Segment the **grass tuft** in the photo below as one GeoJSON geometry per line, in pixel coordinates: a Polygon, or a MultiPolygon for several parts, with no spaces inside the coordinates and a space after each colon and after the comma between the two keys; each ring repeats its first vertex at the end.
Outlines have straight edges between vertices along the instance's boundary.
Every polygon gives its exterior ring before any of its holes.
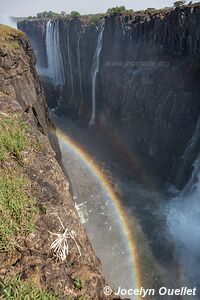
{"type": "Polygon", "coordinates": [[[28,146],[28,140],[27,135],[28,131],[28,127],[26,123],[22,121],[20,115],[16,115],[11,117],[6,117],[1,120],[0,121],[0,161],[2,161],[6,159],[10,154],[10,156],[14,156],[18,159],[21,160],[22,157],[21,154],[28,146]]]}
{"type": "Polygon", "coordinates": [[[84,295],[82,295],[78,297],[77,296],[76,300],[88,300],[88,297],[84,295]]]}
{"type": "Polygon", "coordinates": [[[8,174],[5,170],[0,170],[0,216],[1,214],[0,223],[0,251],[6,252],[12,248],[13,242],[18,236],[25,236],[33,231],[35,222],[34,221],[37,213],[36,202],[35,198],[29,195],[28,192],[31,186],[30,180],[24,176],[14,172],[12,174],[8,174]]]}
{"type": "Polygon", "coordinates": [[[83,279],[79,277],[75,277],[77,278],[74,278],[74,284],[75,290],[80,290],[84,287],[85,283],[83,279]]]}
{"type": "Polygon", "coordinates": [[[0,48],[4,48],[6,47],[10,49],[16,50],[20,50],[21,48],[21,47],[18,41],[23,38],[25,40],[27,40],[25,33],[16,29],[9,27],[10,26],[0,24],[0,48]]]}
{"type": "Polygon", "coordinates": [[[37,287],[35,283],[34,283],[29,280],[25,281],[21,280],[19,276],[11,278],[10,278],[5,282],[2,294],[4,300],[21,300],[25,299],[30,300],[57,300],[58,298],[50,292],[48,292],[43,289],[37,287]]]}

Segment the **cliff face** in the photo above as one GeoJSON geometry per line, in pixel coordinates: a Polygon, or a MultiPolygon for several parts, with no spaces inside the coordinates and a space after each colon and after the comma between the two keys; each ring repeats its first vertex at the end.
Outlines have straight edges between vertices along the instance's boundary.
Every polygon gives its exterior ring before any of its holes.
{"type": "MultiPolygon", "coordinates": [[[[28,36],[31,43],[32,47],[35,51],[35,55],[37,56],[37,61],[39,66],[43,67],[47,67],[47,62],[46,45],[45,41],[46,31],[46,22],[41,22],[39,27],[38,25],[38,22],[36,21],[28,22],[24,21],[18,23],[21,24],[23,24],[23,31],[26,32],[27,36],[28,36]]],[[[21,30],[20,26],[19,24],[19,30],[20,28],[21,30]]]]}
{"type": "MultiPolygon", "coordinates": [[[[37,74],[35,70],[35,66],[36,60],[28,40],[23,33],[19,33],[15,31],[10,32],[8,27],[4,26],[1,26],[1,37],[0,44],[1,42],[0,63],[1,68],[0,79],[0,87],[2,95],[12,95],[12,99],[22,107],[23,111],[27,112],[33,116],[38,127],[43,133],[47,133],[47,126],[48,122],[47,111],[47,107],[44,98],[44,94],[37,74]]],[[[1,103],[7,106],[9,105],[7,101],[1,103]]]]}
{"type": "MultiPolygon", "coordinates": [[[[42,294],[42,288],[49,290],[56,295],[54,299],[61,299],[58,297],[67,296],[76,299],[87,296],[91,299],[106,299],[102,292],[105,282],[100,271],[100,263],[93,251],[84,229],[80,223],[73,201],[69,192],[69,184],[55,158],[55,153],[51,147],[47,134],[49,128],[53,129],[48,119],[43,90],[35,70],[35,58],[26,36],[21,32],[0,24],[0,191],[1,216],[0,229],[0,274],[1,296],[10,287],[9,280],[19,274],[28,286],[34,284],[34,291],[39,290],[42,294]],[[50,250],[51,244],[65,229],[72,233],[72,238],[68,239],[70,254],[64,262],[58,261],[50,250]],[[78,258],[79,254],[78,248],[82,256],[78,258]]],[[[26,294],[19,294],[20,299],[25,298],[26,294]]],[[[14,286],[19,289],[22,283],[14,286]]]]}
{"type": "MultiPolygon", "coordinates": [[[[200,55],[200,6],[193,5],[167,12],[150,14],[116,15],[105,18],[105,28],[103,34],[102,50],[100,54],[100,67],[96,82],[96,101],[97,117],[96,124],[104,128],[109,128],[112,133],[118,136],[132,150],[136,151],[154,167],[165,181],[169,178],[172,168],[183,153],[189,139],[193,134],[200,111],[199,97],[200,93],[200,87],[198,83],[200,75],[200,67],[199,63],[200,55]]],[[[81,116],[89,123],[92,105],[92,76],[93,60],[99,32],[101,25],[93,26],[88,24],[85,19],[66,19],[54,21],[59,23],[60,42],[65,74],[65,84],[62,90],[62,102],[63,112],[81,112],[81,116]],[[81,96],[78,52],[80,56],[83,98],[81,103],[81,96]]],[[[44,44],[44,29],[45,21],[31,22],[24,21],[18,24],[19,28],[26,32],[31,38],[39,59],[44,56],[45,50],[40,46],[44,44]],[[36,42],[40,39],[40,45],[36,42]]]]}

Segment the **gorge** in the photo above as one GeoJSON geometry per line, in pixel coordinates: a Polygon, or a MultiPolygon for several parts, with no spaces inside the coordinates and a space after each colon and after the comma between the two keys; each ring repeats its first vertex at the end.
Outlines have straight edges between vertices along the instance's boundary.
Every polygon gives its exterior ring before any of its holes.
{"type": "MultiPolygon", "coordinates": [[[[172,168],[184,151],[188,141],[193,134],[199,114],[198,98],[199,94],[198,79],[198,68],[195,64],[199,54],[199,6],[192,5],[172,11],[162,13],[126,15],[105,17],[105,24],[102,31],[102,20],[94,25],[90,25],[88,18],[77,18],[54,20],[54,35],[58,29],[60,49],[63,63],[65,81],[61,94],[63,98],[62,104],[66,115],[68,110],[75,114],[81,109],[81,118],[89,123],[91,118],[93,103],[96,96],[96,125],[111,129],[126,144],[132,149],[141,153],[150,162],[166,182],[171,175],[171,181],[174,182],[172,168]],[[101,52],[99,71],[98,70],[98,59],[96,59],[96,72],[94,62],[94,57],[98,58],[97,51],[101,52]],[[82,79],[80,84],[80,74],[82,74],[82,79]],[[77,53],[81,53],[79,59],[77,53]]],[[[26,21],[18,24],[19,29],[27,33],[36,52],[39,67],[46,71],[47,67],[46,32],[46,20],[26,21]]],[[[187,179],[181,179],[177,186],[182,187],[187,179]]],[[[190,174],[192,170],[185,170],[186,173],[190,174]]],[[[55,106],[55,101],[49,104],[55,106]]]]}
{"type": "MultiPolygon", "coordinates": [[[[77,263],[76,270],[80,267],[80,274],[88,274],[85,269],[90,270],[88,279],[94,269],[94,280],[88,285],[89,299],[108,299],[102,291],[106,283],[103,276],[114,290],[122,289],[147,288],[158,290],[162,287],[168,289],[197,288],[197,296],[192,299],[200,299],[200,270],[199,265],[200,233],[199,209],[200,169],[200,131],[200,85],[200,4],[191,4],[172,9],[149,11],[114,13],[95,15],[25,20],[17,23],[19,29],[28,35],[37,60],[36,69],[40,77],[40,81],[33,66],[34,61],[28,41],[24,42],[24,37],[17,39],[31,58],[31,74],[34,74],[34,81],[29,77],[24,88],[24,80],[19,80],[20,72],[13,76],[4,76],[15,89],[16,98],[25,113],[30,113],[42,133],[47,133],[57,155],[57,159],[69,181],[69,193],[61,184],[61,192],[69,197],[69,206],[73,213],[69,223],[77,224],[82,243],[86,243],[84,254],[88,252],[86,265],[77,263]],[[103,277],[96,258],[87,239],[87,234],[96,254],[102,262],[103,277]],[[41,96],[39,101],[31,94],[35,91],[41,96]],[[27,82],[34,82],[31,93],[27,82]],[[96,279],[98,288],[90,288],[96,279]],[[43,87],[48,107],[48,114],[43,93],[43,87]],[[80,220],[75,216],[77,210],[80,220]],[[29,99],[28,105],[24,100],[29,99]]],[[[58,287],[55,278],[52,284],[47,272],[53,268],[49,263],[45,275],[50,286],[54,283],[59,294],[66,295],[62,285],[58,287]]],[[[170,296],[161,296],[157,294],[145,299],[172,299],[170,296]]],[[[0,52],[2,65],[2,70],[6,65],[4,52],[0,52]]],[[[183,296],[173,295],[173,299],[189,299],[183,296]]],[[[65,282],[65,269],[63,265],[61,277],[65,282]]],[[[65,219],[66,210],[66,206],[61,217],[65,219]]],[[[2,89],[5,95],[6,87],[2,84],[2,89]]],[[[67,266],[73,274],[73,266],[67,266]]],[[[141,299],[134,295],[132,299],[141,299]]],[[[58,207],[60,214],[63,207],[58,207]]],[[[109,299],[116,299],[112,294],[109,299]]]]}
{"type": "MultiPolygon", "coordinates": [[[[62,136],[66,136],[85,152],[89,154],[89,158],[98,162],[110,182],[111,187],[118,196],[121,207],[119,213],[123,211],[129,231],[128,240],[135,240],[136,246],[132,255],[137,257],[134,266],[136,277],[142,277],[140,283],[155,289],[161,286],[180,286],[184,285],[199,286],[198,255],[199,228],[198,213],[198,173],[199,137],[198,122],[200,110],[199,96],[200,92],[198,81],[200,76],[199,62],[200,56],[199,42],[200,38],[200,5],[191,5],[173,10],[150,13],[141,12],[131,14],[127,13],[102,17],[93,24],[89,17],[74,18],[70,17],[51,20],[25,21],[18,24],[18,28],[24,31],[29,36],[37,57],[39,70],[43,80],[49,106],[57,115],[53,119],[62,136]],[[49,52],[55,50],[59,56],[54,75],[62,69],[62,80],[58,85],[54,79],[51,86],[48,81],[52,78],[46,72],[52,64],[49,52]],[[55,45],[48,40],[49,25],[52,21],[51,36],[60,37],[55,45]],[[178,258],[180,250],[182,261],[178,258]],[[190,235],[189,241],[185,236],[190,235]]],[[[126,247],[120,240],[116,243],[125,255],[127,262],[123,262],[123,255],[117,254],[118,250],[112,250],[112,255],[99,241],[103,240],[114,249],[115,241],[109,241],[108,224],[110,224],[112,236],[116,237],[116,230],[123,241],[123,233],[116,229],[112,220],[120,217],[112,214],[101,200],[101,191],[91,188],[92,178],[85,182],[81,173],[87,172],[73,166],[82,164],[70,156],[65,144],[61,138],[62,159],[71,179],[76,201],[82,206],[81,214],[93,246],[102,262],[106,278],[115,289],[121,284],[130,289],[129,254],[125,252],[126,247]],[[80,185],[89,186],[88,191],[80,190],[80,185]],[[115,260],[122,261],[115,270],[114,264],[115,260]],[[98,206],[103,217],[98,218],[98,206]],[[95,231],[99,221],[101,226],[95,231]],[[93,206],[97,205],[97,213],[93,206]],[[119,276],[120,268],[123,275],[119,276]]]]}

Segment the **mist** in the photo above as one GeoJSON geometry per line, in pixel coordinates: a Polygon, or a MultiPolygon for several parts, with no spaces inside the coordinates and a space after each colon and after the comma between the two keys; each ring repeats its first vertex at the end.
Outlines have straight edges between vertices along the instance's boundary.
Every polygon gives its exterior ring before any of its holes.
{"type": "Polygon", "coordinates": [[[194,169],[191,178],[186,186],[179,196],[172,199],[169,206],[168,215],[168,225],[172,234],[174,238],[178,244],[178,250],[184,265],[192,281],[196,278],[196,284],[199,283],[200,274],[199,265],[197,263],[200,259],[200,204],[200,156],[196,161],[194,165],[194,169]]]}
{"type": "Polygon", "coordinates": [[[0,24],[8,25],[9,26],[17,29],[17,23],[18,22],[14,21],[14,19],[4,14],[0,14],[0,24]]]}

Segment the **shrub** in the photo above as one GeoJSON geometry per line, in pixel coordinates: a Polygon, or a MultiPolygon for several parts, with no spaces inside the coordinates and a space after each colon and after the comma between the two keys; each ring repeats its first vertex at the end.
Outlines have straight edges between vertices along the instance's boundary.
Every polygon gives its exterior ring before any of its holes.
{"type": "Polygon", "coordinates": [[[44,12],[38,13],[37,16],[38,19],[54,18],[60,17],[61,15],[57,13],[50,11],[49,12],[45,11],[44,12]]]}
{"type": "Polygon", "coordinates": [[[81,16],[79,12],[76,11],[72,11],[71,14],[72,17],[76,18],[81,16]]]}
{"type": "Polygon", "coordinates": [[[101,18],[101,15],[93,15],[92,17],[91,15],[90,22],[91,25],[96,25],[100,22],[101,18]]]}
{"type": "Polygon", "coordinates": [[[181,1],[178,1],[174,2],[174,7],[179,7],[183,6],[186,2],[185,0],[181,1]]]}
{"type": "Polygon", "coordinates": [[[126,10],[125,6],[117,6],[112,8],[111,8],[107,10],[107,14],[113,15],[116,14],[121,14],[125,12],[126,12],[126,10]]]}

